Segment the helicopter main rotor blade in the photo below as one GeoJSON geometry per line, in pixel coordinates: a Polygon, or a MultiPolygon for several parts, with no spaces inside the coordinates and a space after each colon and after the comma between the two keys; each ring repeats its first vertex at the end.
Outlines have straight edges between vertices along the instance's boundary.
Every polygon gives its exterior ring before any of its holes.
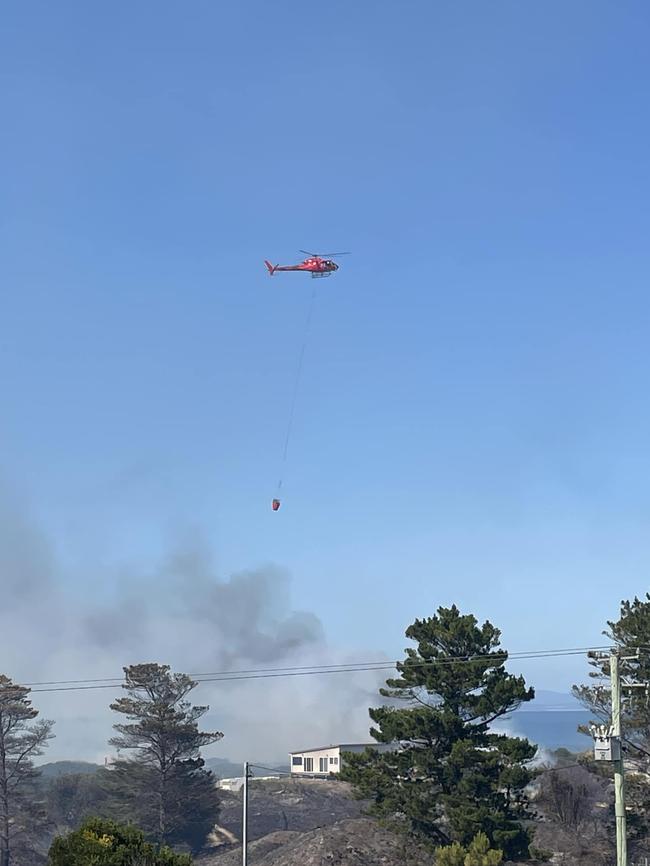
{"type": "Polygon", "coordinates": [[[333,254],[329,253],[314,253],[302,249],[298,251],[311,257],[332,258],[350,254],[350,252],[342,252],[333,254]]]}

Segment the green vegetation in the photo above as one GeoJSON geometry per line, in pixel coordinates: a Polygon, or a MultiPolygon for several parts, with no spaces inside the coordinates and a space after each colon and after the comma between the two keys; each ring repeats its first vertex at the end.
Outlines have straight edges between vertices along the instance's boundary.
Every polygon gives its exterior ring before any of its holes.
{"type": "Polygon", "coordinates": [[[96,773],[101,767],[101,765],[83,761],[60,760],[62,761],[49,762],[38,766],[37,770],[42,777],[48,779],[54,779],[71,774],[86,775],[91,775],[96,773]]]}
{"type": "Polygon", "coordinates": [[[483,833],[478,833],[466,849],[456,841],[449,846],[436,848],[436,866],[499,866],[503,860],[503,852],[498,849],[491,848],[488,837],[483,833]]]}
{"type": "Polygon", "coordinates": [[[76,829],[87,819],[93,816],[108,816],[110,800],[105,780],[109,776],[107,771],[99,771],[94,773],[77,773],[63,774],[54,778],[44,780],[42,785],[46,811],[51,824],[63,831],[76,829]]]}
{"type": "MultiPolygon", "coordinates": [[[[500,648],[500,630],[453,606],[414,623],[405,632],[411,643],[394,676],[381,691],[383,705],[370,710],[373,738],[387,750],[345,755],[342,778],[352,783],[358,796],[370,799],[374,815],[425,845],[415,847],[439,866],[498,866],[505,860],[547,860],[558,855],[573,866],[611,862],[613,847],[611,766],[559,748],[553,754],[553,768],[532,770],[530,763],[537,749],[526,740],[492,732],[492,724],[535,696],[522,678],[506,673],[507,653],[500,648]],[[536,816],[530,810],[526,792],[533,796],[536,816]]],[[[219,817],[219,796],[214,777],[201,758],[201,748],[222,738],[220,733],[198,730],[207,707],[192,705],[188,697],[197,683],[159,663],[125,667],[124,694],[110,705],[118,717],[111,742],[121,757],[107,768],[71,761],[45,765],[43,775],[32,764],[51,736],[52,722],[37,722],[27,689],[0,675],[0,866],[42,863],[50,842],[49,866],[187,866],[202,848],[219,817]]],[[[626,690],[624,713],[629,842],[632,856],[645,856],[650,820],[647,779],[650,772],[650,709],[644,688],[626,690]]],[[[643,687],[650,679],[650,597],[621,603],[620,619],[608,624],[607,636],[621,648],[626,682],[643,687]]],[[[601,722],[611,715],[608,658],[591,658],[593,682],[573,691],[601,722]]],[[[232,823],[233,797],[229,797],[223,824],[232,823]]]]}
{"type": "Polygon", "coordinates": [[[111,704],[111,709],[125,716],[127,721],[114,724],[117,735],[109,742],[118,749],[132,751],[132,758],[117,760],[111,769],[102,773],[109,797],[108,812],[123,820],[133,820],[155,841],[172,845],[184,843],[195,851],[200,849],[219,816],[219,803],[214,776],[205,769],[199,749],[222,738],[221,732],[200,732],[197,721],[208,711],[208,706],[192,706],[185,698],[197,684],[184,674],[172,674],[167,665],[143,664],[124,668],[126,681],[123,687],[128,694],[111,704]]]}
{"type": "MultiPolygon", "coordinates": [[[[650,832],[650,799],[648,795],[648,775],[650,771],[650,703],[647,690],[650,677],[650,594],[646,594],[645,601],[636,597],[631,601],[621,601],[619,620],[607,622],[608,628],[604,633],[614,645],[625,650],[622,670],[627,684],[635,687],[626,689],[623,705],[622,724],[627,765],[626,782],[626,802],[628,810],[627,828],[630,840],[645,840],[650,832]],[[634,655],[638,647],[638,658],[629,658],[634,655]]],[[[611,716],[611,693],[606,683],[610,673],[608,659],[595,658],[591,660],[592,671],[590,675],[597,683],[593,685],[573,686],[573,693],[593,714],[596,723],[608,722],[611,716]]],[[[600,772],[611,773],[611,767],[606,764],[599,768],[600,772]]]]}
{"type": "Polygon", "coordinates": [[[553,852],[547,849],[539,848],[535,846],[531,845],[530,850],[530,855],[535,861],[546,862],[550,861],[553,856],[553,852]]]}
{"type": "Polygon", "coordinates": [[[490,724],[534,697],[534,690],[526,687],[524,679],[505,672],[506,653],[500,649],[500,631],[487,621],[480,627],[474,615],[461,615],[456,606],[439,609],[436,616],[412,623],[405,635],[417,645],[406,650],[406,659],[398,664],[399,678],[388,680],[381,694],[391,703],[369,711],[375,725],[370,732],[379,743],[400,743],[399,750],[346,755],[343,777],[354,784],[360,796],[372,799],[374,815],[393,820],[401,815],[400,826],[438,846],[455,842],[468,846],[481,831],[491,844],[512,859],[527,857],[531,838],[521,822],[530,817],[524,790],[535,774],[526,766],[537,751],[528,741],[489,732],[490,724]]]}
{"type": "Polygon", "coordinates": [[[176,854],[169,848],[155,846],[146,841],[143,833],[135,827],[119,825],[112,821],[98,818],[91,818],[84,823],[81,828],[65,837],[55,839],[50,849],[48,862],[49,866],[191,866],[191,856],[184,854],[176,854]]]}
{"type": "Polygon", "coordinates": [[[10,678],[0,674],[0,861],[3,866],[9,866],[15,842],[19,841],[45,820],[39,800],[35,795],[34,786],[37,775],[32,759],[42,754],[51,733],[53,722],[44,720],[33,722],[39,713],[32,705],[29,697],[30,689],[14,684],[10,678]]]}
{"type": "MultiPolygon", "coordinates": [[[[619,620],[607,622],[608,628],[604,633],[616,646],[626,650],[625,656],[632,656],[639,647],[639,658],[626,660],[624,670],[626,681],[642,687],[637,689],[630,689],[626,696],[623,724],[625,735],[634,751],[641,755],[641,748],[650,744],[650,704],[647,699],[645,687],[650,680],[650,597],[647,593],[645,602],[636,597],[631,601],[622,601],[619,620]]],[[[573,686],[573,693],[594,715],[599,722],[608,719],[611,713],[611,697],[609,688],[600,682],[595,685],[573,686]]],[[[596,658],[591,661],[593,670],[590,676],[598,681],[609,677],[609,660],[596,658]]]]}

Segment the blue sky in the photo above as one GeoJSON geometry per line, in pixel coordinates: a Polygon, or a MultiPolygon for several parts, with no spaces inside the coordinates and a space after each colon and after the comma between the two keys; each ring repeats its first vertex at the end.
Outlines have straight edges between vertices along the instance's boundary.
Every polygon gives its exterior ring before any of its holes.
{"type": "MultiPolygon", "coordinates": [[[[291,605],[317,613],[333,646],[400,653],[406,624],[452,602],[502,626],[505,645],[515,650],[594,644],[622,598],[645,592],[650,561],[650,414],[647,401],[649,300],[648,6],[644,2],[501,3],[402,2],[144,2],[103,5],[64,1],[14,4],[4,9],[0,41],[0,279],[4,307],[0,318],[1,472],[5,485],[52,545],[68,592],[95,600],[121,593],[115,576],[132,567],[148,573],[180,533],[200,532],[221,575],[274,563],[292,575],[291,605]],[[292,262],[301,248],[352,250],[333,279],[320,282],[278,515],[271,511],[302,328],[312,284],[305,274],[267,275],[262,261],[292,262]]],[[[524,672],[542,688],[564,688],[585,670],[581,660],[530,663],[524,672]]]]}

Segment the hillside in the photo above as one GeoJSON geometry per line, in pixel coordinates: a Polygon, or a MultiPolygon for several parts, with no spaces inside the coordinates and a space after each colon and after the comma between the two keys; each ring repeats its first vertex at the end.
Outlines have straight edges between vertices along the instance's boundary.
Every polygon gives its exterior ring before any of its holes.
{"type": "MultiPolygon", "coordinates": [[[[228,778],[239,778],[243,776],[243,764],[233,762],[226,758],[216,757],[205,758],[205,767],[213,772],[219,779],[228,778]]],[[[277,771],[281,773],[286,773],[289,769],[288,763],[283,764],[277,764],[271,761],[259,761],[261,765],[269,768],[273,771],[277,771]]]]}
{"type": "MultiPolygon", "coordinates": [[[[249,797],[249,839],[254,840],[277,831],[309,831],[347,819],[360,817],[365,806],[362,802],[354,799],[350,788],[346,783],[327,780],[296,780],[284,778],[276,780],[260,780],[251,782],[249,797]]],[[[223,791],[221,797],[220,827],[226,837],[241,838],[241,795],[223,791]]]]}
{"type": "MultiPolygon", "coordinates": [[[[302,834],[290,831],[276,832],[249,845],[249,863],[253,866],[342,866],[418,866],[431,866],[432,860],[431,852],[413,845],[404,838],[388,831],[371,818],[357,818],[342,821],[326,827],[321,827],[302,834]]],[[[197,859],[196,866],[238,866],[241,862],[241,847],[237,848],[226,853],[207,856],[197,859]]]]}
{"type": "MultiPolygon", "coordinates": [[[[432,852],[412,844],[404,837],[393,833],[365,814],[366,803],[355,799],[349,784],[333,779],[252,779],[249,795],[249,861],[252,866],[432,866],[432,852]]],[[[576,764],[576,757],[569,754],[557,754],[555,768],[542,772],[528,790],[537,816],[535,842],[538,847],[552,851],[568,866],[609,866],[612,854],[611,821],[606,820],[612,803],[611,780],[576,764]],[[573,804],[568,813],[565,808],[567,802],[573,804]]],[[[44,797],[52,825],[40,841],[40,850],[45,853],[54,834],[68,832],[79,824],[84,815],[103,808],[91,775],[63,775],[67,764],[60,762],[50,767],[50,778],[44,781],[44,797]]],[[[196,857],[196,866],[234,866],[241,862],[242,792],[220,791],[221,815],[202,856],[196,857]]],[[[649,852],[638,844],[631,853],[646,856],[649,852]]]]}
{"type": "Polygon", "coordinates": [[[240,763],[235,763],[225,758],[215,757],[205,759],[205,767],[213,772],[219,779],[228,778],[236,778],[243,776],[243,765],[240,763]]]}
{"type": "Polygon", "coordinates": [[[36,768],[41,774],[44,779],[53,779],[64,775],[73,774],[80,774],[89,775],[94,773],[100,769],[100,765],[88,762],[80,761],[64,760],[60,761],[45,763],[36,768]]]}
{"type": "MultiPolygon", "coordinates": [[[[251,866],[432,866],[432,852],[415,845],[403,836],[393,833],[364,813],[366,804],[353,798],[351,788],[345,783],[334,780],[297,780],[285,778],[274,780],[254,780],[250,789],[249,860],[251,866]]],[[[559,756],[555,768],[542,773],[529,790],[537,816],[535,845],[553,852],[568,866],[607,866],[611,861],[611,828],[603,818],[604,811],[611,807],[611,782],[575,765],[575,757],[559,756]],[[576,807],[578,811],[558,820],[566,796],[576,807]]],[[[235,866],[241,862],[241,795],[223,791],[221,820],[212,840],[212,848],[196,860],[196,866],[235,866]]],[[[645,848],[634,853],[646,854],[645,848]]]]}

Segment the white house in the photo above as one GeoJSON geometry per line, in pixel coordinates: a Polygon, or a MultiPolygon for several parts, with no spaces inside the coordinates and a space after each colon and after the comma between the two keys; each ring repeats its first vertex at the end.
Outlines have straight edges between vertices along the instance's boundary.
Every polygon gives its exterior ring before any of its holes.
{"type": "MultiPolygon", "coordinates": [[[[240,791],[244,783],[244,777],[221,778],[217,780],[216,787],[220,789],[235,792],[240,791]]],[[[275,780],[275,781],[279,778],[279,774],[275,776],[256,776],[253,778],[257,781],[275,780]]]]}
{"type": "Polygon", "coordinates": [[[216,781],[216,787],[223,790],[234,792],[240,791],[244,783],[244,777],[233,777],[231,778],[221,778],[216,781]]]}
{"type": "Polygon", "coordinates": [[[343,752],[361,753],[368,748],[378,751],[392,751],[396,747],[391,744],[363,743],[361,744],[338,744],[297,751],[290,753],[290,768],[292,776],[324,777],[340,773],[343,752]]]}

